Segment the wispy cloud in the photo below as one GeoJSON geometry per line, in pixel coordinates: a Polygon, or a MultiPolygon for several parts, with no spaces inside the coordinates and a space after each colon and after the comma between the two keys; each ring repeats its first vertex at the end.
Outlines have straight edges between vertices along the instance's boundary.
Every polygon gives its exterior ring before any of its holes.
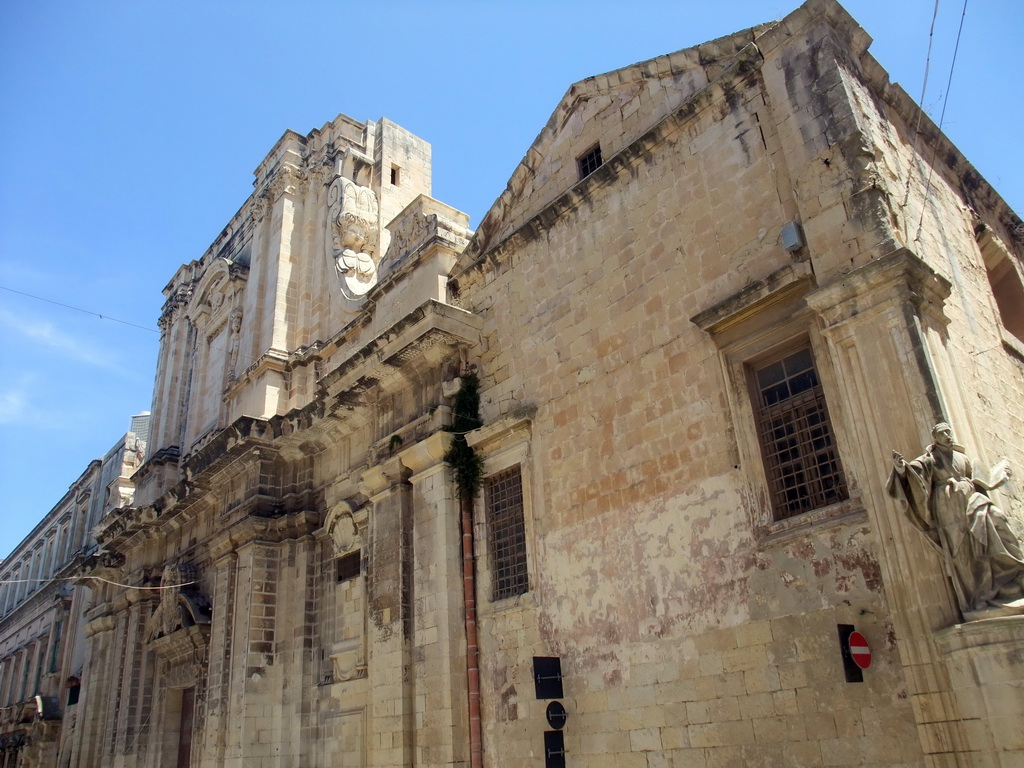
{"type": "Polygon", "coordinates": [[[0,277],[7,285],[46,285],[51,273],[39,267],[36,262],[25,261],[6,257],[0,257],[0,277]]]}
{"type": "Polygon", "coordinates": [[[67,360],[96,367],[123,376],[133,376],[131,372],[117,361],[108,349],[102,349],[89,339],[73,335],[58,328],[50,322],[36,318],[18,315],[8,310],[0,308],[0,324],[11,330],[27,341],[42,345],[62,356],[67,360]]]}
{"type": "MultiPolygon", "coordinates": [[[[39,404],[40,399],[52,407],[53,403],[40,395],[44,388],[37,375],[30,373],[24,373],[19,376],[7,378],[0,389],[0,428],[16,425],[25,425],[29,424],[38,429],[51,429],[58,426],[65,426],[68,422],[66,415],[51,407],[41,408],[39,404]]],[[[2,435],[5,441],[15,438],[14,433],[2,435]]]]}
{"type": "Polygon", "coordinates": [[[28,407],[27,387],[20,383],[0,391],[0,425],[14,423],[23,419],[28,407]]]}

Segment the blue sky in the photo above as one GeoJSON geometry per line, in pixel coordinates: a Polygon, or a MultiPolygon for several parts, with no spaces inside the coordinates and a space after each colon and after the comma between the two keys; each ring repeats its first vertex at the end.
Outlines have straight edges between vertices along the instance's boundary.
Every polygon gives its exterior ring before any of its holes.
{"type": "MultiPolygon", "coordinates": [[[[0,7],[0,285],[155,330],[164,287],[180,264],[199,257],[251,191],[252,171],[286,128],[306,133],[342,112],[360,120],[388,117],[433,143],[434,196],[470,214],[474,227],[503,188],[509,176],[571,82],[784,16],[798,4],[773,0],[626,4],[603,2],[404,3],[294,2],[71,2],[9,0],[0,7]]],[[[92,459],[102,456],[128,427],[130,415],[150,408],[158,334],[0,289],[0,556],[8,552],[63,495],[92,459]]],[[[1024,31],[1024,4],[1016,0],[970,0],[946,110],[944,130],[1014,209],[1024,211],[1024,156],[1019,139],[1024,116],[1019,38],[1024,31]]],[[[871,51],[916,100],[920,97],[934,3],[930,0],[847,0],[845,6],[875,39],[871,51]]],[[[963,3],[944,0],[939,9],[924,105],[937,121],[942,106],[963,3]]]]}

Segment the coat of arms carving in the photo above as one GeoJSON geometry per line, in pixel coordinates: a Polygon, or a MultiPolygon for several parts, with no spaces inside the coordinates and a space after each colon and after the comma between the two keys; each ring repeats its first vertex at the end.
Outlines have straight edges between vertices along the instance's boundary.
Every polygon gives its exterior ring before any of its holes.
{"type": "Polygon", "coordinates": [[[377,283],[377,254],[379,243],[378,206],[376,196],[372,189],[358,185],[350,179],[339,177],[331,185],[328,192],[328,218],[325,242],[328,257],[333,261],[340,280],[343,296],[351,301],[360,301],[377,283]]]}
{"type": "Polygon", "coordinates": [[[195,571],[193,567],[174,564],[169,564],[164,567],[161,578],[160,602],[150,619],[146,629],[146,641],[150,642],[173,634],[180,629],[201,625],[208,625],[211,620],[210,602],[195,588],[195,571]]]}

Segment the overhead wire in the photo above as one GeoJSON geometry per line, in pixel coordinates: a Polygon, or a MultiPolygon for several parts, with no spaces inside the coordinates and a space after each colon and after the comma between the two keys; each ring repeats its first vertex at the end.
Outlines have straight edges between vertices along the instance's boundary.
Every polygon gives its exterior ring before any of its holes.
{"type": "MultiPolygon", "coordinates": [[[[160,330],[119,319],[110,315],[78,307],[37,295],[0,285],[0,289],[12,293],[93,316],[103,320],[109,320],[152,333],[160,334],[160,330]]],[[[259,358],[243,354],[239,351],[238,355],[250,364],[257,362],[259,358]]],[[[231,350],[220,345],[211,344],[209,349],[221,352],[230,352],[231,350]]]]}
{"type": "Polygon", "coordinates": [[[191,581],[178,584],[154,586],[146,586],[120,583],[94,575],[84,575],[75,577],[56,577],[42,580],[30,579],[0,579],[0,584],[39,583],[41,588],[47,584],[62,581],[76,582],[85,579],[90,579],[100,581],[115,586],[133,589],[146,590],[164,590],[178,588],[191,585],[196,581],[191,581]]]}
{"type": "MultiPolygon", "coordinates": [[[[966,15],[967,0],[964,0],[960,23],[959,25],[945,91],[943,98],[943,103],[938,124],[939,132],[942,129],[955,66],[966,15]]],[[[923,200],[922,199],[921,214],[918,226],[918,230],[915,236],[915,241],[920,240],[925,212],[931,189],[931,182],[934,169],[934,161],[937,149],[933,147],[932,160],[928,165],[928,170],[923,200]]]]}
{"type": "MultiPolygon", "coordinates": [[[[929,40],[925,63],[921,95],[919,102],[920,109],[911,143],[916,151],[925,112],[925,102],[935,30],[939,8],[939,0],[936,0],[929,31],[929,40]]],[[[942,106],[937,126],[940,132],[943,126],[960,44],[966,16],[967,0],[964,0],[960,22],[958,29],[945,90],[942,99],[942,106]]],[[[923,231],[924,218],[931,192],[932,177],[934,173],[934,162],[938,150],[933,145],[930,159],[926,162],[925,184],[917,230],[914,236],[914,242],[920,241],[923,231]]],[[[909,203],[915,160],[923,160],[923,152],[916,152],[911,155],[907,171],[904,197],[901,207],[905,209],[909,203]]],[[[905,228],[904,233],[909,240],[910,232],[905,228]]]]}
{"type": "Polygon", "coordinates": [[[37,300],[66,308],[86,314],[92,315],[104,320],[109,320],[152,333],[159,333],[159,330],[140,325],[108,315],[60,302],[50,299],[14,289],[4,286],[0,286],[0,290],[3,290],[37,300]]]}
{"type": "Polygon", "coordinates": [[[953,73],[957,58],[961,38],[966,15],[967,0],[964,0],[962,12],[949,73],[942,109],[940,114],[939,127],[941,129],[944,119],[948,97],[950,91],[953,73]]]}
{"type": "MultiPolygon", "coordinates": [[[[939,0],[935,0],[932,18],[929,31],[921,94],[918,103],[920,107],[914,132],[915,139],[919,136],[925,109],[924,105],[930,68],[930,63],[934,38],[934,34],[939,8],[939,0]]],[[[909,202],[913,165],[913,156],[908,167],[903,206],[904,208],[909,202]]]]}
{"type": "MultiPolygon", "coordinates": [[[[930,61],[934,38],[934,34],[939,8],[939,0],[935,0],[932,19],[929,32],[929,40],[925,64],[920,102],[923,110],[930,67],[930,61]]],[[[920,128],[921,118],[921,114],[918,117],[918,129],[920,128]]]]}

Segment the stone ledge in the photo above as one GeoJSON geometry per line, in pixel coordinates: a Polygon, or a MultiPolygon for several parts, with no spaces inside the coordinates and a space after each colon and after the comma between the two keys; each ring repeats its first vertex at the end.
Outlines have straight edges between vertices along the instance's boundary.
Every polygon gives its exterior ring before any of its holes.
{"type": "Polygon", "coordinates": [[[945,654],[988,646],[1006,645],[1019,651],[1024,645],[1024,614],[1014,616],[1002,616],[965,622],[936,632],[934,636],[938,647],[945,654]]]}

